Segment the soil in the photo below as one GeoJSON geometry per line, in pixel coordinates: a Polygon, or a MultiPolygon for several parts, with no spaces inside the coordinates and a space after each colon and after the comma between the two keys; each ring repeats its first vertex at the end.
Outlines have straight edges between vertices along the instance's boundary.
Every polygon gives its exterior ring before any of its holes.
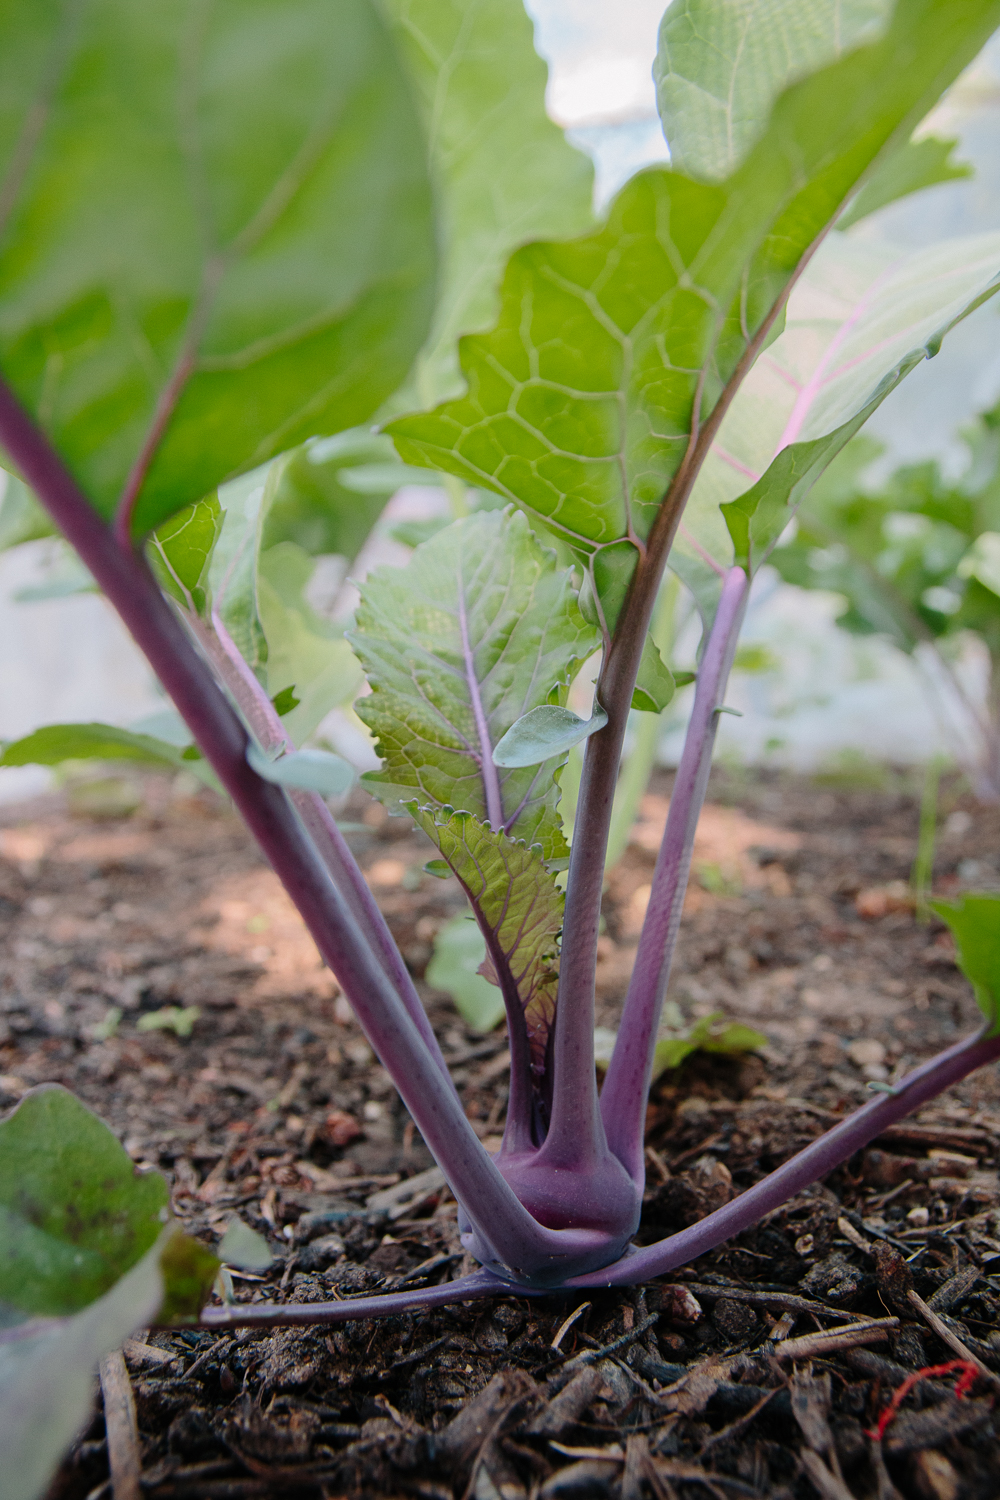
{"type": "MultiPolygon", "coordinates": [[[[141,1432],[142,1493],[153,1500],[422,1495],[428,1500],[687,1496],[992,1497],[997,1494],[1000,1368],[1000,1084],[992,1069],[973,1077],[749,1232],[661,1283],[624,1291],[467,1304],[375,1322],[272,1332],[147,1331],[125,1347],[141,1432]],[[903,1386],[909,1375],[957,1357],[905,1295],[911,1285],[987,1371],[957,1396],[955,1372],[903,1386]],[[868,1436],[896,1392],[903,1399],[880,1444],[868,1436]],[[863,1334],[863,1319],[897,1318],[863,1334]]],[[[0,823],[0,1109],[43,1080],[66,1084],[113,1126],[135,1161],[168,1175],[177,1217],[211,1246],[236,1214],[268,1237],[276,1260],[261,1279],[235,1278],[235,1299],[309,1301],[450,1278],[463,1270],[454,1202],[279,884],[233,815],[209,796],[148,776],[131,816],[106,817],[136,798],[59,795],[4,811],[0,823]]],[[[761,1055],[697,1055],[655,1084],[648,1114],[648,1181],[640,1239],[660,1238],[727,1201],[894,1077],[975,1027],[978,1012],[943,926],[917,920],[907,886],[916,851],[920,788],[891,771],[865,785],[718,772],[702,822],[670,995],[689,1019],[718,1010],[766,1034],[761,1055]]],[[[503,1031],[477,1036],[422,979],[436,929],[463,907],[456,885],[422,873],[430,845],[407,823],[358,798],[339,813],[423,995],[475,1129],[489,1143],[502,1131],[508,1061],[503,1031]]],[[[609,880],[598,979],[599,1022],[612,1026],[630,969],[671,786],[664,774],[648,794],[628,852],[609,880]]],[[[1000,887],[1000,811],[976,806],[957,782],[942,788],[934,890],[1000,887]]],[[[53,1482],[51,1500],[111,1497],[100,1396],[93,1419],[53,1482]]]]}

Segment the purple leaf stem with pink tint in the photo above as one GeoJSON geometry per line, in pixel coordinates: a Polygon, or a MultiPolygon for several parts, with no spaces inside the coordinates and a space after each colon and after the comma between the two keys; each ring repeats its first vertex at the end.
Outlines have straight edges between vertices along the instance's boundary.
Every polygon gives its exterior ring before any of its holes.
{"type": "Polygon", "coordinates": [[[636,1182],[644,1180],[643,1136],[646,1105],[659,1021],[681,916],[697,824],[707,787],[717,726],[749,594],[749,580],[743,570],[736,566],[726,573],[718,608],[699,667],[694,704],[675,781],[617,1041],[601,1093],[601,1111],[609,1146],[636,1182]]]}

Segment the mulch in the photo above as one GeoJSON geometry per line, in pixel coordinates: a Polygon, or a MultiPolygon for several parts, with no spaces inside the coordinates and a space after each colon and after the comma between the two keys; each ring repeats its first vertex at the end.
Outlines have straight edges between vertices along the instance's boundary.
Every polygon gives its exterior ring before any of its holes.
{"type": "MultiPolygon", "coordinates": [[[[663,1282],[621,1291],[487,1301],[331,1328],[143,1332],[124,1351],[138,1422],[141,1493],[156,1500],[419,1495],[431,1500],[765,1496],[954,1500],[997,1495],[1000,1370],[1000,1090],[994,1070],[968,1080],[750,1231],[663,1282]]],[[[463,1269],[454,1202],[281,889],[236,820],[212,798],[161,778],[142,777],[140,806],[129,818],[98,817],[100,798],[58,794],[0,815],[0,1109],[43,1080],[68,1085],[116,1129],[134,1160],[169,1176],[177,1217],[212,1246],[235,1214],[268,1238],[276,1259],[262,1279],[234,1278],[235,1300],[315,1301],[450,1279],[463,1269]]],[[[689,1018],[719,1010],[767,1034],[764,1056],[697,1056],[655,1085],[648,1114],[648,1179],[640,1239],[660,1238],[729,1200],[895,1076],[975,1027],[977,1011],[942,925],[917,921],[905,887],[916,850],[919,786],[891,771],[877,785],[825,784],[791,775],[714,775],[669,996],[689,1018]]],[[[422,874],[430,848],[409,824],[358,798],[340,813],[412,971],[421,982],[436,928],[462,908],[455,884],[422,874]]],[[[599,1021],[612,1025],[634,953],[671,781],[655,780],[627,854],[609,882],[598,979],[599,1021]]],[[[438,993],[421,989],[474,1127],[488,1143],[502,1131],[508,1063],[504,1033],[472,1034],[438,993]]],[[[1000,811],[976,807],[957,782],[944,787],[934,883],[939,894],[1000,885],[1000,811]]],[[[93,1418],[54,1481],[49,1500],[110,1497],[107,1432],[99,1393],[93,1418]]]]}

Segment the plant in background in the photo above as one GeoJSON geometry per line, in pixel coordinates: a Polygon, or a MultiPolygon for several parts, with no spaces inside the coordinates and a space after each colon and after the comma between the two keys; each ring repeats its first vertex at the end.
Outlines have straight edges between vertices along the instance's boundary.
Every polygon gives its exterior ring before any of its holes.
{"type": "MultiPolygon", "coordinates": [[[[655,71],[673,166],[638,173],[586,233],[552,182],[580,162],[543,121],[526,20],[513,1],[398,0],[385,27],[368,1],[270,0],[150,13],[123,0],[93,0],[65,17],[53,4],[4,21],[3,219],[0,241],[0,446],[144,650],[200,755],[239,809],[297,906],[459,1201],[462,1242],[483,1268],[446,1285],[327,1304],[207,1306],[201,1326],[337,1321],[504,1292],[634,1284],[683,1264],[745,1228],[955,1080],[1000,1055],[996,903],[976,897],[949,914],[986,1017],[983,1030],[927,1062],[724,1208],[664,1242],[637,1249],[647,1092],[698,817],[750,582],[810,487],[892,388],[999,285],[1000,234],[915,252],[881,251],[834,230],[834,220],[939,178],[947,152],[907,144],[914,128],[1000,22],[1000,0],[913,0],[856,13],[788,0],[734,35],[729,6],[700,0],[667,11],[655,71]],[[282,505],[283,485],[317,453],[297,446],[377,419],[405,462],[492,492],[507,508],[467,514],[417,547],[407,567],[371,573],[349,637],[372,691],[359,705],[383,762],[367,788],[420,825],[470,900],[507,1013],[512,1079],[503,1146],[489,1157],[465,1116],[410,976],[321,793],[346,784],[343,763],[295,741],[325,697],[314,685],[345,643],[319,631],[302,604],[309,545],[300,503],[282,505]],[[649,632],[668,560],[695,594],[707,627],[688,732],[618,1036],[598,1096],[594,1046],[594,976],[604,865],[629,708],[665,703],[674,682],[649,632]],[[492,52],[500,104],[527,55],[534,105],[507,113],[508,138],[485,98],[481,57],[492,52]],[[570,748],[586,744],[570,843],[559,811],[560,779],[570,748]],[[566,706],[573,675],[596,650],[601,663],[588,716],[566,706]],[[276,456],[264,478],[231,481],[276,456]]],[[[32,1280],[33,1251],[67,1233],[66,1217],[30,1211],[10,1170],[0,1223],[25,1273],[3,1289],[15,1307],[69,1322],[16,1326],[0,1345],[6,1388],[45,1389],[57,1337],[73,1350],[77,1375],[129,1321],[103,1322],[100,1301],[76,1312],[32,1280]]],[[[174,1273],[147,1208],[112,1300],[138,1276],[133,1322],[169,1316],[174,1273]]],[[[8,1161],[37,1124],[40,1095],[29,1095],[5,1126],[8,1161]]],[[[31,1440],[23,1403],[3,1406],[11,1453],[31,1440]]]]}
{"type": "Polygon", "coordinates": [[[982,414],[961,434],[970,455],[963,474],[951,481],[934,461],[903,467],[878,486],[865,482],[864,470],[880,450],[870,439],[857,438],[817,485],[798,512],[794,535],[775,549],[771,560],[786,581],[805,587],[832,590],[847,599],[836,623],[855,634],[881,634],[918,663],[933,701],[943,701],[944,715],[958,760],[982,801],[1000,800],[1000,404],[982,414]],[[956,665],[957,651],[970,634],[981,642],[989,663],[983,703],[971,695],[956,665]]]}

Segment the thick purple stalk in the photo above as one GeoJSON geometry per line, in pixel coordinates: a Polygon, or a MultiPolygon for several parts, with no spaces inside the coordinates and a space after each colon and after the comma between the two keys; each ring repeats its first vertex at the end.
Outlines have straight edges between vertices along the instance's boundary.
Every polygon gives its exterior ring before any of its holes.
{"type": "MultiPolygon", "coordinates": [[[[287,793],[336,886],[346,900],[357,923],[375,953],[449,1085],[453,1086],[437,1041],[403,959],[363,875],[327,805],[319,794],[292,788],[287,793]]],[[[213,612],[211,626],[187,614],[188,623],[265,750],[295,749],[270,699],[237,648],[219,616],[213,612]]]]}
{"type": "Polygon", "coordinates": [[[745,1230],[839,1166],[893,1125],[980,1067],[1000,1059],[1000,1035],[986,1036],[981,1032],[967,1038],[915,1069],[889,1094],[881,1095],[861,1108],[723,1208],[667,1240],[628,1253],[613,1266],[572,1278],[565,1285],[573,1287],[633,1285],[679,1268],[745,1230]]]}
{"type": "Polygon", "coordinates": [[[51,446],[0,381],[0,442],[121,616],[302,915],[322,955],[336,975],[378,1056],[390,1073],[408,1109],[474,1227],[478,1257],[513,1268],[515,1275],[559,1277],[561,1267],[587,1269],[607,1258],[607,1237],[588,1229],[551,1232],[531,1218],[480,1143],[453,1090],[429,1052],[414,1022],[396,993],[281,789],[261,779],[246,762],[246,731],[140,557],[117,542],[51,446]]]}
{"type": "MultiPolygon", "coordinates": [[[[561,1285],[566,1289],[636,1285],[690,1263],[746,1229],[839,1166],[888,1128],[980,1067],[1000,1059],[1000,1036],[986,1036],[980,1031],[915,1069],[890,1095],[882,1095],[868,1103],[729,1204],[689,1228],[654,1245],[631,1250],[610,1266],[568,1279],[561,1285]]],[[[199,1320],[204,1327],[275,1326],[287,1323],[334,1322],[377,1317],[491,1295],[532,1295],[543,1289],[514,1283],[482,1270],[442,1286],[325,1304],[259,1304],[206,1309],[199,1320]]]]}
{"type": "Polygon", "coordinates": [[[697,823],[705,797],[718,722],[747,601],[749,582],[743,569],[735,567],[726,573],[719,604],[698,671],[695,699],[675,782],[634,966],[615,1045],[599,1102],[609,1146],[636,1183],[644,1179],[643,1135],[647,1099],[658,1025],[682,912],[697,823]]]}

